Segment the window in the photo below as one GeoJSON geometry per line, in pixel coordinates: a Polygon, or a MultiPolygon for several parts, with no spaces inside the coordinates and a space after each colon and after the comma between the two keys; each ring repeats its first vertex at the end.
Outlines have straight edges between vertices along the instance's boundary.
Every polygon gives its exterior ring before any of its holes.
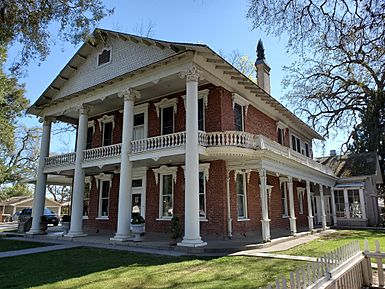
{"type": "Polygon", "coordinates": [[[109,206],[109,197],[110,185],[110,181],[105,181],[101,180],[100,183],[99,211],[99,218],[108,218],[109,206]]]}
{"type": "Polygon", "coordinates": [[[284,144],[284,129],[280,128],[279,127],[277,131],[278,137],[278,143],[282,145],[284,144]]]}
{"type": "Polygon", "coordinates": [[[235,130],[238,131],[243,131],[244,129],[243,108],[244,107],[236,103],[234,105],[234,120],[235,130]]]}
{"type": "Polygon", "coordinates": [[[173,192],[174,188],[173,181],[173,177],[170,173],[170,175],[161,175],[161,182],[160,187],[161,185],[160,212],[160,217],[163,218],[171,218],[173,215],[173,192]]]}
{"type": "Polygon", "coordinates": [[[239,174],[238,172],[236,179],[236,183],[237,203],[237,213],[238,219],[243,219],[247,218],[247,204],[246,193],[245,178],[243,173],[239,174]]]}
{"type": "Polygon", "coordinates": [[[170,107],[166,107],[162,108],[161,113],[161,125],[162,135],[170,134],[174,132],[174,110],[173,106],[168,106],[170,107]]]}
{"type": "Polygon", "coordinates": [[[202,218],[206,218],[206,187],[205,176],[204,172],[199,172],[199,217],[202,218]]]}
{"type": "Polygon", "coordinates": [[[135,187],[142,187],[142,179],[133,179],[132,181],[132,185],[133,189],[135,187]]]}
{"type": "Polygon", "coordinates": [[[198,101],[198,130],[203,131],[205,130],[204,115],[204,110],[205,106],[204,104],[204,100],[203,98],[199,98],[198,101]]]}
{"type": "Polygon", "coordinates": [[[305,154],[307,157],[311,157],[310,156],[309,144],[307,143],[305,143],[305,154]]]}
{"type": "Polygon", "coordinates": [[[103,146],[107,146],[112,144],[112,140],[113,124],[112,122],[105,122],[103,126],[103,146]]]}
{"type": "Polygon", "coordinates": [[[299,214],[303,214],[303,205],[304,195],[305,189],[303,188],[298,188],[297,190],[298,196],[299,212],[299,214]]]}
{"type": "Polygon", "coordinates": [[[103,49],[103,50],[98,56],[98,66],[102,66],[102,65],[110,63],[111,59],[111,50],[109,49],[103,49]]]}
{"type": "Polygon", "coordinates": [[[352,218],[362,218],[361,205],[359,195],[359,190],[357,189],[349,189],[348,192],[349,210],[351,219],[352,218]]]}
{"type": "Polygon", "coordinates": [[[336,212],[336,216],[340,218],[346,217],[345,214],[344,194],[344,191],[342,190],[335,190],[334,192],[335,204],[336,212]]]}
{"type": "Polygon", "coordinates": [[[292,148],[293,150],[298,152],[301,153],[301,140],[299,138],[292,134],[292,148]]]}
{"type": "Polygon", "coordinates": [[[282,182],[281,185],[281,197],[282,209],[282,213],[283,217],[287,217],[288,215],[288,207],[287,192],[287,188],[286,183],[282,182]]]}
{"type": "Polygon", "coordinates": [[[92,147],[93,138],[93,134],[94,128],[92,127],[88,127],[87,132],[87,140],[86,149],[91,149],[92,147]]]}
{"type": "Polygon", "coordinates": [[[83,207],[83,217],[88,217],[89,215],[89,206],[90,196],[91,186],[91,182],[86,182],[84,186],[84,190],[83,207]]]}
{"type": "Polygon", "coordinates": [[[145,118],[144,113],[134,114],[134,124],[133,139],[136,140],[145,138],[144,131],[144,120],[145,118]]]}

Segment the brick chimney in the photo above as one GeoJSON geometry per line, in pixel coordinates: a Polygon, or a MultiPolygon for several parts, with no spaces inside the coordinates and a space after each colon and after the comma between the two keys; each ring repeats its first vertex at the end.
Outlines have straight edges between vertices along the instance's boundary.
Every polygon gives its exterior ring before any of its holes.
{"type": "Polygon", "coordinates": [[[270,68],[265,61],[265,53],[262,40],[260,39],[258,42],[256,51],[257,53],[257,59],[255,63],[255,65],[257,73],[257,83],[259,87],[260,87],[269,94],[270,94],[271,91],[270,86],[270,68]]]}

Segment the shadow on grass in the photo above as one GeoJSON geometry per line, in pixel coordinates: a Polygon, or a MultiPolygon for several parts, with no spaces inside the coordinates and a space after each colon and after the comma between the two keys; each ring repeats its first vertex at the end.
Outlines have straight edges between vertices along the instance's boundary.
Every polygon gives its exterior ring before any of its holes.
{"type": "Polygon", "coordinates": [[[14,240],[12,240],[4,238],[0,238],[0,252],[12,251],[32,248],[41,247],[53,245],[54,244],[47,243],[33,242],[14,240]]]}
{"type": "Polygon", "coordinates": [[[77,248],[65,250],[2,259],[0,265],[0,288],[22,288],[40,286],[44,288],[77,288],[81,287],[94,288],[230,288],[254,288],[271,283],[279,276],[286,274],[304,264],[300,262],[269,259],[263,259],[252,257],[224,257],[220,258],[196,257],[177,257],[159,256],[93,248],[77,248]]]}

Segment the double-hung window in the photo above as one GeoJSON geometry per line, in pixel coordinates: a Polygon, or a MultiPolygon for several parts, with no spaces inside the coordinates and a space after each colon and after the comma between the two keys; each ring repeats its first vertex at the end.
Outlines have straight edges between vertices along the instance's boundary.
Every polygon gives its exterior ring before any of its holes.
{"type": "Polygon", "coordinates": [[[277,131],[278,143],[282,145],[284,144],[284,129],[280,128],[278,128],[277,131]]]}
{"type": "Polygon", "coordinates": [[[174,108],[173,106],[170,106],[162,108],[161,113],[161,125],[162,135],[165,135],[174,133],[174,108]]]}
{"type": "Polygon", "coordinates": [[[142,139],[145,138],[145,125],[144,123],[145,119],[145,115],[144,113],[134,114],[134,124],[133,139],[136,140],[142,139]]]}
{"type": "Polygon", "coordinates": [[[297,189],[298,197],[299,213],[299,214],[303,214],[304,212],[304,197],[305,189],[303,188],[299,188],[297,189]]]}
{"type": "Polygon", "coordinates": [[[108,180],[101,180],[100,183],[99,202],[99,210],[98,214],[99,218],[108,218],[109,214],[109,201],[110,185],[110,181],[108,180]]]}
{"type": "Polygon", "coordinates": [[[236,184],[237,204],[237,215],[238,219],[247,219],[247,202],[246,183],[245,174],[242,173],[238,173],[236,179],[236,184]]]}
{"type": "Polygon", "coordinates": [[[171,174],[163,174],[165,175],[161,175],[160,194],[160,217],[163,218],[171,218],[173,215],[173,198],[174,190],[173,175],[171,174]]]}
{"type": "Polygon", "coordinates": [[[91,127],[88,127],[87,132],[87,138],[86,149],[91,149],[92,147],[93,139],[94,129],[91,125],[91,127]]]}
{"type": "Polygon", "coordinates": [[[362,218],[361,203],[360,204],[359,190],[357,189],[347,189],[349,206],[350,217],[353,218],[362,218]]]}
{"type": "Polygon", "coordinates": [[[84,190],[83,207],[83,217],[86,218],[89,216],[89,204],[90,198],[91,186],[91,182],[85,182],[84,186],[84,190]]]}
{"type": "Polygon", "coordinates": [[[234,105],[234,122],[235,130],[238,131],[244,131],[244,111],[243,106],[240,105],[236,103],[234,105]]]}
{"type": "Polygon", "coordinates": [[[202,218],[206,218],[206,184],[204,172],[199,172],[199,217],[202,218]]]}
{"type": "Polygon", "coordinates": [[[203,98],[199,98],[198,101],[198,130],[203,131],[205,130],[205,112],[204,114],[205,107],[204,100],[203,98]]]}
{"type": "Polygon", "coordinates": [[[293,150],[299,152],[297,153],[301,153],[301,140],[299,138],[292,134],[291,136],[292,142],[292,148],[293,150]]]}
{"type": "Polygon", "coordinates": [[[347,217],[345,215],[345,208],[344,195],[344,191],[342,190],[334,190],[334,194],[336,211],[336,216],[339,218],[347,217]]]}
{"type": "Polygon", "coordinates": [[[112,140],[113,124],[112,122],[105,122],[103,126],[103,146],[107,146],[112,144],[112,140]]]}
{"type": "Polygon", "coordinates": [[[282,211],[282,215],[283,217],[287,217],[288,215],[288,204],[287,191],[287,187],[286,182],[282,182],[280,187],[281,191],[281,197],[282,211]]]}

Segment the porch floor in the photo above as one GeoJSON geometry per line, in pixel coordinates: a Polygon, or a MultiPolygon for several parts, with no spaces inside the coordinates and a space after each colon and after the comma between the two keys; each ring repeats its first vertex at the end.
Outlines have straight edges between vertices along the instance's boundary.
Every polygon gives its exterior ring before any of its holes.
{"type": "MultiPolygon", "coordinates": [[[[115,234],[101,233],[89,233],[87,236],[68,239],[62,236],[62,232],[60,226],[56,227],[49,227],[47,235],[26,235],[26,237],[35,240],[57,243],[65,243],[72,242],[84,245],[84,246],[101,247],[113,249],[120,249],[139,252],[169,255],[211,255],[209,256],[217,255],[219,256],[242,251],[268,248],[271,253],[275,249],[270,247],[311,234],[306,227],[299,229],[299,233],[294,236],[290,236],[288,230],[276,230],[272,231],[272,241],[267,243],[262,243],[261,236],[257,234],[244,236],[231,239],[216,238],[214,237],[202,238],[207,242],[207,246],[198,248],[189,248],[176,246],[170,238],[170,234],[160,233],[145,233],[141,242],[135,242],[131,241],[115,243],[109,240],[115,234]]],[[[329,229],[323,232],[317,229],[314,234],[325,233],[329,233],[329,229]]]]}

